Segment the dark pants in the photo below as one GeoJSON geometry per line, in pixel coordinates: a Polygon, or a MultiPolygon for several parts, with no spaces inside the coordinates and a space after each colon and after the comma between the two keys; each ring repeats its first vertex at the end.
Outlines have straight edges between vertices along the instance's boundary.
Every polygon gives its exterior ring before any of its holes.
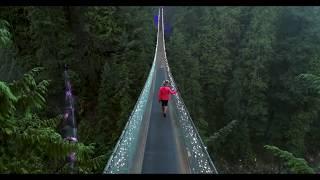
{"type": "Polygon", "coordinates": [[[162,106],[167,106],[168,104],[168,100],[161,100],[162,104],[162,106]]]}

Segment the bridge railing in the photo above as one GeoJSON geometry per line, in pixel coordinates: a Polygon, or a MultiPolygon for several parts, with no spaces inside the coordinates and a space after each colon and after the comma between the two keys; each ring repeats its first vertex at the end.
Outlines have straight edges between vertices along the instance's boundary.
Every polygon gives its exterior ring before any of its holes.
{"type": "MultiPolygon", "coordinates": [[[[153,63],[146,82],[142,91],[133,110],[117,143],[112,154],[109,159],[103,173],[113,174],[120,173],[132,173],[140,170],[135,166],[139,166],[139,162],[138,164],[136,155],[137,156],[143,147],[138,147],[143,143],[141,138],[145,132],[145,122],[143,121],[147,113],[148,109],[150,105],[150,96],[152,96],[152,92],[151,90],[153,87],[155,76],[155,71],[157,51],[158,45],[159,33],[159,17],[158,19],[158,24],[157,41],[154,59],[153,63]]],[[[160,8],[159,10],[159,16],[160,18],[160,8]]]]}
{"type": "MultiPolygon", "coordinates": [[[[178,120],[178,124],[181,135],[180,137],[183,137],[183,141],[184,145],[187,155],[188,164],[190,168],[191,173],[210,173],[219,174],[213,163],[210,156],[207,151],[207,149],[202,140],[185,105],[182,98],[180,96],[178,92],[172,99],[173,107],[172,105],[173,111],[178,120]]],[[[164,57],[167,76],[170,81],[173,88],[177,89],[176,85],[170,70],[167,59],[166,54],[164,36],[164,34],[162,34],[165,59],[164,57]]],[[[163,24],[163,15],[162,18],[162,27],[164,27],[163,24]]],[[[162,16],[163,14],[163,8],[162,10],[162,16]]]]}

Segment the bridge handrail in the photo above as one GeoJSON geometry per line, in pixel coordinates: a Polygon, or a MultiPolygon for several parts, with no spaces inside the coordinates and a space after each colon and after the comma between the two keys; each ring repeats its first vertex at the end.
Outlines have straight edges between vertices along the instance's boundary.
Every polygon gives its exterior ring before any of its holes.
{"type": "MultiPolygon", "coordinates": [[[[154,60],[146,82],[144,87],[140,94],[137,102],[134,107],[122,133],[113,151],[103,172],[104,173],[129,173],[131,164],[133,159],[134,153],[138,147],[132,145],[137,145],[138,138],[141,127],[143,116],[146,108],[146,104],[148,101],[149,96],[152,82],[154,74],[156,58],[157,54],[158,43],[159,33],[159,17],[158,19],[158,23],[157,42],[155,52],[154,60]]],[[[160,16],[160,8],[158,15],[160,16]]]]}
{"type": "MultiPolygon", "coordinates": [[[[202,161],[202,159],[196,159],[197,155],[195,151],[192,150],[194,150],[196,146],[193,146],[191,150],[187,148],[189,163],[191,160],[191,169],[192,173],[213,173],[218,174],[218,172],[208,152],[206,147],[203,142],[196,128],[183,100],[180,96],[178,91],[176,95],[175,102],[176,106],[174,106],[180,110],[179,112],[186,117],[187,121],[185,122],[191,124],[191,128],[188,129],[190,129],[194,132],[196,137],[199,141],[200,149],[198,149],[204,153],[205,154],[198,154],[198,157],[202,157],[205,156],[208,162],[207,163],[202,161]],[[199,163],[197,164],[200,168],[201,169],[196,169],[196,167],[193,167],[193,162],[196,162],[195,161],[199,163]],[[183,108],[178,108],[179,106],[183,108]],[[190,150],[192,154],[188,154],[190,153],[190,150]]],[[[164,57],[166,65],[166,70],[170,81],[173,87],[176,89],[176,84],[171,73],[166,54],[164,36],[164,30],[162,35],[163,39],[164,57]]],[[[184,127],[182,127],[185,132],[183,132],[184,134],[185,146],[190,146],[186,139],[186,134],[188,130],[184,127]]],[[[162,10],[162,27],[164,27],[163,24],[163,7],[162,10]]],[[[183,123],[181,118],[179,121],[183,123]]],[[[197,143],[196,140],[194,143],[198,144],[197,143]]],[[[192,137],[193,135],[189,136],[192,137]]],[[[181,126],[183,125],[182,123],[181,126]]]]}

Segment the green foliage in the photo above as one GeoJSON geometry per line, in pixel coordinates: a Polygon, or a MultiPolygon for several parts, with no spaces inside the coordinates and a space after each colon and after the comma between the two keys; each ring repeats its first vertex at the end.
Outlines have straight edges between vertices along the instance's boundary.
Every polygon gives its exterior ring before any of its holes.
{"type": "Polygon", "coordinates": [[[237,130],[229,133],[223,144],[215,146],[215,140],[207,141],[210,153],[214,154],[218,168],[227,173],[242,172],[263,172],[266,167],[268,172],[273,171],[271,163],[264,157],[263,144],[272,144],[286,148],[295,155],[316,158],[318,149],[315,145],[319,139],[320,135],[318,119],[319,95],[319,49],[317,43],[320,39],[316,31],[320,28],[318,8],[310,7],[173,7],[166,8],[165,14],[172,14],[167,19],[173,28],[173,32],[167,42],[168,59],[174,76],[193,119],[200,122],[206,121],[206,125],[196,124],[203,138],[208,139],[217,137],[215,133],[232,119],[237,119],[239,123],[237,130]]]}
{"type": "Polygon", "coordinates": [[[10,117],[10,115],[12,115],[15,110],[14,104],[17,100],[17,97],[14,95],[12,93],[10,89],[5,82],[1,82],[0,80],[0,120],[10,117]]]}
{"type": "MultiPolygon", "coordinates": [[[[82,143],[72,143],[64,141],[61,136],[55,130],[62,117],[60,116],[47,120],[43,120],[33,113],[34,110],[43,108],[45,104],[45,99],[44,97],[47,91],[48,81],[43,80],[39,83],[35,80],[42,68],[35,68],[25,74],[21,80],[14,81],[8,88],[4,82],[0,82],[2,102],[5,108],[1,109],[1,130],[0,134],[2,155],[0,157],[1,167],[0,172],[30,173],[51,172],[55,170],[48,164],[47,159],[57,164],[58,162],[63,161],[71,152],[75,152],[77,156],[77,160],[80,164],[84,164],[87,162],[95,161],[95,159],[90,160],[93,153],[93,146],[87,146],[82,143]],[[30,166],[29,164],[32,160],[37,161],[38,166],[30,166]],[[19,115],[16,111],[18,106],[21,112],[28,112],[24,115],[19,115]],[[37,155],[34,157],[29,155],[37,155]],[[6,163],[8,161],[11,163],[6,163]]],[[[97,168],[96,164],[93,168],[97,168]]]]}
{"type": "Polygon", "coordinates": [[[302,158],[297,158],[291,153],[287,151],[282,150],[275,146],[267,145],[265,145],[264,148],[269,151],[275,156],[279,158],[284,162],[285,166],[287,166],[291,173],[300,174],[313,174],[314,172],[314,170],[310,167],[308,165],[306,161],[302,158]]]}
{"type": "Polygon", "coordinates": [[[317,91],[318,94],[320,94],[320,77],[316,75],[310,74],[301,74],[297,77],[300,78],[308,82],[309,87],[317,91]]]}
{"type": "MultiPolygon", "coordinates": [[[[0,145],[0,172],[34,173],[55,172],[69,173],[69,164],[63,161],[64,155],[71,151],[76,151],[79,156],[77,171],[81,173],[102,172],[104,159],[108,157],[143,87],[153,59],[156,31],[152,21],[157,9],[147,7],[1,7],[0,36],[1,56],[0,79],[0,118],[1,122],[0,145]],[[75,97],[79,137],[83,143],[91,145],[65,143],[56,132],[57,124],[61,117],[56,115],[61,113],[63,90],[63,65],[68,63],[75,97]],[[31,70],[20,78],[20,74],[24,74],[23,69],[31,69],[38,66],[45,67],[31,70]]],[[[258,172],[266,166],[272,172],[272,164],[264,158],[263,144],[273,144],[287,149],[295,155],[315,158],[318,154],[320,135],[318,118],[319,96],[319,40],[320,20],[319,7],[165,7],[165,24],[169,24],[173,29],[172,33],[166,33],[167,54],[172,73],[190,113],[203,138],[207,139],[208,148],[214,156],[220,169],[227,173],[244,172],[258,172]],[[238,119],[230,124],[230,119],[238,119]]]]}
{"type": "Polygon", "coordinates": [[[70,164],[63,162],[63,156],[70,151],[77,151],[78,157],[78,164],[75,170],[81,173],[101,172],[103,168],[103,157],[105,162],[113,148],[113,144],[120,135],[123,127],[140,93],[149,71],[149,65],[153,59],[156,31],[153,27],[152,9],[147,7],[30,7],[2,7],[0,13],[1,17],[8,21],[1,21],[1,45],[10,38],[13,44],[6,52],[0,51],[2,65],[0,69],[1,80],[7,81],[0,84],[1,94],[1,116],[6,117],[0,119],[6,122],[1,124],[1,140],[6,139],[6,144],[1,144],[1,147],[11,147],[3,149],[5,155],[0,160],[1,172],[33,173],[56,172],[68,173],[70,164]],[[80,142],[74,145],[65,144],[57,133],[57,124],[61,117],[56,117],[61,111],[63,96],[63,68],[65,63],[69,65],[69,73],[72,83],[78,126],[79,139],[90,146],[82,146],[80,142]],[[111,71],[104,70],[105,63],[112,66],[111,71]],[[39,66],[44,67],[34,69],[24,74],[23,69],[31,69],[39,66]],[[24,156],[21,150],[25,148],[30,157],[24,156]],[[15,145],[17,140],[21,141],[21,146],[15,145]],[[27,143],[31,144],[30,148],[26,148],[27,143]],[[11,152],[20,155],[16,157],[11,152]],[[10,28],[11,35],[7,34],[10,28]]]}
{"type": "Polygon", "coordinates": [[[0,46],[1,48],[5,47],[9,47],[12,43],[11,38],[11,34],[9,30],[10,25],[6,20],[0,19],[0,46]]]}
{"type": "Polygon", "coordinates": [[[212,135],[206,139],[206,144],[211,144],[209,145],[215,149],[219,149],[222,148],[222,144],[226,141],[226,139],[231,132],[238,126],[239,121],[235,120],[233,120],[224,127],[217,132],[212,135]]]}
{"type": "Polygon", "coordinates": [[[47,88],[49,84],[49,80],[43,80],[39,82],[36,81],[35,76],[38,76],[40,72],[44,68],[34,68],[29,72],[25,74],[24,75],[22,79],[18,81],[14,81],[14,82],[10,84],[13,94],[15,94],[17,98],[17,105],[19,109],[23,109],[24,107],[24,112],[26,116],[30,116],[30,113],[31,109],[40,109],[44,107],[46,101],[45,100],[44,96],[47,92],[47,88]]]}
{"type": "Polygon", "coordinates": [[[106,163],[108,160],[108,156],[104,154],[105,155],[101,155],[92,159],[84,161],[79,161],[78,164],[81,168],[82,169],[88,172],[91,172],[93,170],[99,170],[105,167],[106,163]]]}
{"type": "Polygon", "coordinates": [[[142,90],[138,87],[143,87],[149,70],[148,64],[152,62],[152,56],[154,44],[153,38],[154,32],[149,28],[140,28],[152,23],[152,17],[149,21],[148,9],[136,7],[130,8],[118,7],[111,7],[106,9],[108,13],[102,8],[93,8],[88,11],[88,18],[97,20],[108,19],[103,22],[109,24],[110,29],[98,26],[93,20],[90,26],[91,31],[98,39],[102,38],[115,46],[110,47],[109,51],[113,51],[107,58],[107,62],[104,58],[103,65],[99,66],[101,74],[99,75],[101,80],[97,92],[98,96],[97,100],[96,117],[97,122],[91,125],[96,131],[91,133],[95,143],[97,142],[98,152],[103,154],[107,151],[113,148],[123,129],[125,124],[128,119],[136,100],[142,90]],[[106,34],[101,34],[102,29],[109,32],[106,34]],[[130,13],[137,14],[134,18],[130,13]],[[105,13],[111,16],[104,16],[105,13]],[[131,18],[131,22],[126,20],[131,18]],[[110,37],[105,37],[108,33],[110,37]]]}

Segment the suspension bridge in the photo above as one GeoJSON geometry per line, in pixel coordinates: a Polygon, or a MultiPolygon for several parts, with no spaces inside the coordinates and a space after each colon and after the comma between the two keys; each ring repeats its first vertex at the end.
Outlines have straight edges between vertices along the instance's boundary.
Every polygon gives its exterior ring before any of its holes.
{"type": "Polygon", "coordinates": [[[159,8],[158,17],[158,29],[154,60],[144,87],[124,129],[103,172],[105,174],[125,174],[129,173],[136,174],[192,174],[206,173],[213,174],[218,173],[202,141],[183,101],[179,94],[174,95],[168,104],[168,112],[167,117],[163,117],[157,95],[158,88],[165,79],[169,79],[174,89],[177,89],[169,67],[166,55],[164,36],[164,31],[163,8],[159,8]]]}

